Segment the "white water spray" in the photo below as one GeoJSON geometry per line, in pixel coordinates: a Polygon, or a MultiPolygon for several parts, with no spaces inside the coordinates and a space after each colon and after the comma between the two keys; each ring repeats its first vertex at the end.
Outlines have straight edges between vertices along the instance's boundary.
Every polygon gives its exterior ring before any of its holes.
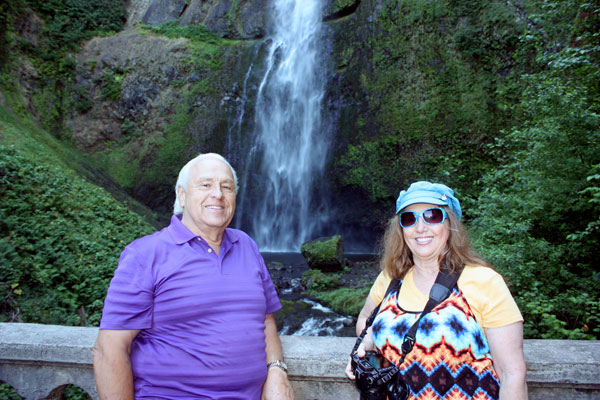
{"type": "Polygon", "coordinates": [[[265,62],[264,75],[258,85],[254,121],[256,144],[249,150],[246,165],[256,165],[259,171],[251,171],[243,177],[242,184],[247,184],[250,179],[258,183],[258,188],[253,196],[242,197],[239,211],[252,214],[250,232],[263,251],[298,251],[301,243],[312,238],[321,231],[328,218],[326,200],[317,194],[323,189],[322,172],[328,157],[329,138],[322,126],[321,112],[326,80],[322,44],[321,0],[275,0],[272,19],[274,26],[265,62]]]}

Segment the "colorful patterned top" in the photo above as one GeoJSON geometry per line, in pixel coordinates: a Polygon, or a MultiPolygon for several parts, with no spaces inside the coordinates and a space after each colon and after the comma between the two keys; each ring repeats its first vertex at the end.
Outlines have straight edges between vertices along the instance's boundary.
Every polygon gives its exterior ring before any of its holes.
{"type": "MultiPolygon", "coordinates": [[[[461,286],[461,281],[471,281],[470,275],[483,273],[480,269],[485,268],[484,274],[500,276],[490,268],[466,266],[464,273],[466,279],[461,278],[449,297],[422,319],[417,332],[415,346],[400,366],[400,371],[411,390],[409,399],[447,400],[462,399],[497,399],[499,395],[499,381],[494,369],[489,347],[483,330],[461,286]]],[[[421,298],[416,294],[411,270],[404,278],[399,289],[392,291],[384,301],[372,327],[376,347],[382,355],[397,365],[402,357],[401,346],[404,335],[418,318],[425,305],[420,303],[423,299],[427,302],[427,297],[421,293],[421,298]],[[411,309],[416,304],[421,306],[411,309]],[[398,290],[401,296],[398,301],[398,290]]],[[[509,295],[497,307],[504,309],[494,313],[504,315],[502,326],[523,320],[520,313],[502,279],[502,282],[509,295]]],[[[479,289],[490,291],[484,286],[479,289]]]]}

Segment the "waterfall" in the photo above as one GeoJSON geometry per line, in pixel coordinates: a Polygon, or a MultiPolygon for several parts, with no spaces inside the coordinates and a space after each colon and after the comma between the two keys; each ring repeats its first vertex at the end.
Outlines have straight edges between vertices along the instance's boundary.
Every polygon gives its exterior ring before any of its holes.
{"type": "Polygon", "coordinates": [[[327,73],[323,56],[324,31],[321,20],[322,0],[275,0],[271,10],[272,32],[262,44],[269,47],[265,50],[264,65],[260,68],[255,68],[261,75],[257,77],[255,109],[247,113],[253,116],[253,143],[248,146],[240,181],[241,189],[238,198],[237,225],[250,233],[263,251],[298,251],[301,243],[323,233],[328,219],[328,209],[322,172],[328,157],[329,136],[323,125],[321,113],[327,73]]]}

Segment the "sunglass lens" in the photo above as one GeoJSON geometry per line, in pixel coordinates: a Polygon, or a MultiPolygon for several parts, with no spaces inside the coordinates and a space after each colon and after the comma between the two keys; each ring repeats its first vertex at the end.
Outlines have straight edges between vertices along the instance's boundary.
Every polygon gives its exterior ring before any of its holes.
{"type": "Polygon", "coordinates": [[[428,209],[423,212],[423,217],[426,222],[432,224],[438,224],[442,222],[443,222],[443,213],[441,209],[437,208],[431,208],[433,209],[428,209]]]}
{"type": "Polygon", "coordinates": [[[400,214],[400,223],[402,227],[409,227],[415,224],[416,220],[415,214],[412,212],[404,212],[400,214]]]}

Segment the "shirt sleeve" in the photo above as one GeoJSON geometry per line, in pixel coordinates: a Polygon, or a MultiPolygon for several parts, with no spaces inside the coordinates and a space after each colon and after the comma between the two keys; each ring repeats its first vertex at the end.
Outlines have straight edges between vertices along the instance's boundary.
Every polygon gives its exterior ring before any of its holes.
{"type": "Polygon", "coordinates": [[[467,299],[475,314],[480,316],[480,323],[483,328],[494,328],[504,326],[513,323],[523,321],[523,317],[502,276],[492,269],[485,267],[475,267],[466,277],[463,283],[459,279],[459,286],[467,299]]]}
{"type": "Polygon", "coordinates": [[[381,303],[389,285],[391,281],[391,277],[384,271],[381,271],[377,277],[369,293],[369,298],[376,304],[381,303]]]}
{"type": "Polygon", "coordinates": [[[121,254],[118,266],[110,283],[105,301],[100,325],[100,329],[128,330],[133,329],[147,329],[152,327],[154,287],[151,265],[144,265],[140,264],[141,256],[129,245],[121,254]]]}

